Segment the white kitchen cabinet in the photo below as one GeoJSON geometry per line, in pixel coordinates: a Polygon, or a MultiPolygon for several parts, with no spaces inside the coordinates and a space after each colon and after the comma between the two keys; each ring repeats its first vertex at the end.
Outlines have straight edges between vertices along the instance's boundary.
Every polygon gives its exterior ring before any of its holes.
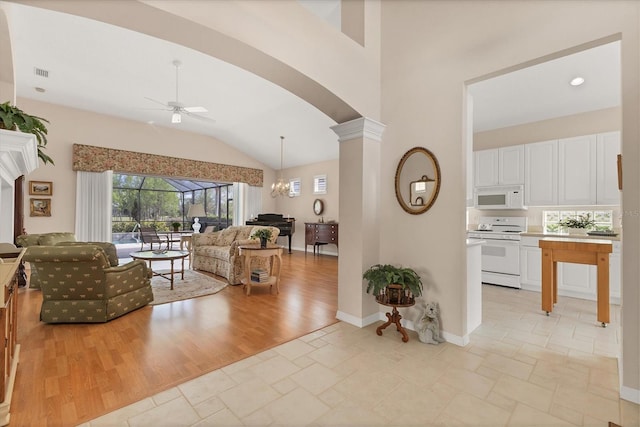
{"type": "Polygon", "coordinates": [[[578,137],[568,138],[558,140],[558,205],[596,205],[596,135],[587,135],[578,137]]]}
{"type": "Polygon", "coordinates": [[[498,149],[491,149],[489,150],[480,150],[474,152],[474,186],[485,186],[498,185],[498,181],[499,173],[498,174],[499,162],[498,149]]]}
{"type": "Polygon", "coordinates": [[[558,144],[557,140],[551,140],[542,142],[525,144],[525,165],[524,169],[525,173],[525,204],[528,206],[550,206],[558,204],[558,144]]]}
{"type": "Polygon", "coordinates": [[[557,263],[557,274],[558,294],[560,295],[592,300],[596,301],[597,280],[596,266],[583,264],[569,263],[557,263]]]}
{"type": "Polygon", "coordinates": [[[541,292],[541,250],[538,246],[539,238],[526,236],[521,238],[520,255],[520,280],[521,288],[527,290],[541,292]]]}
{"type": "Polygon", "coordinates": [[[499,185],[520,185],[524,183],[524,145],[517,145],[497,149],[481,150],[474,152],[474,185],[477,187],[499,185]]]}
{"type": "Polygon", "coordinates": [[[620,132],[615,132],[597,134],[596,147],[596,186],[597,204],[602,205],[620,205],[620,191],[618,187],[618,180],[617,157],[621,152],[620,141],[620,132]]]}
{"type": "Polygon", "coordinates": [[[610,267],[609,281],[610,283],[610,303],[616,304],[620,304],[621,296],[621,255],[622,241],[613,241],[613,252],[609,255],[610,267]]]}

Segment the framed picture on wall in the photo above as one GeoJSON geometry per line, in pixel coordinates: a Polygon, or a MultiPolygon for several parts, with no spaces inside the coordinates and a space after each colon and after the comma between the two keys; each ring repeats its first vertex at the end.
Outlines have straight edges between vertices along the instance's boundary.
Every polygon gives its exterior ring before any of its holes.
{"type": "Polygon", "coordinates": [[[44,199],[30,198],[30,217],[46,217],[51,216],[51,199],[44,199]]]}
{"type": "Polygon", "coordinates": [[[29,195],[52,196],[52,182],[44,181],[29,181],[29,195]]]}

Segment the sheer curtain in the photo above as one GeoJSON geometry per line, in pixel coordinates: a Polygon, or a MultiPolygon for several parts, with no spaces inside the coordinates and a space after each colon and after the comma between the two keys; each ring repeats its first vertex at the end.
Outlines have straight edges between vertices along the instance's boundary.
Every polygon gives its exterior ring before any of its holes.
{"type": "Polygon", "coordinates": [[[233,189],[234,193],[234,208],[233,225],[244,225],[246,221],[260,213],[262,204],[262,187],[251,186],[245,183],[234,183],[233,189]]]}
{"type": "Polygon", "coordinates": [[[113,171],[106,171],[101,173],[78,171],[77,175],[76,198],[76,220],[75,233],[78,241],[89,241],[112,242],[112,181],[113,171]]]}

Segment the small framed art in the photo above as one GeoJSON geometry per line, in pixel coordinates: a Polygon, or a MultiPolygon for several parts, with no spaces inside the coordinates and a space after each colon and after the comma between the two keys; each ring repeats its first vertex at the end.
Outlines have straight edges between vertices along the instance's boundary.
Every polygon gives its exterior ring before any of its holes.
{"type": "Polygon", "coordinates": [[[44,181],[29,181],[29,195],[49,196],[53,195],[52,194],[52,182],[44,181]]]}
{"type": "Polygon", "coordinates": [[[30,217],[46,217],[51,216],[51,199],[44,199],[30,198],[30,217]]]}

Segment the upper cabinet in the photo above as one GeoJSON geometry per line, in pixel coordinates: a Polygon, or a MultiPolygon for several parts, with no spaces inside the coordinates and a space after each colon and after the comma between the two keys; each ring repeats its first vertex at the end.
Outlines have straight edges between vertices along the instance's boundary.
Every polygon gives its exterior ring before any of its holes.
{"type": "Polygon", "coordinates": [[[516,146],[504,147],[496,149],[483,150],[474,152],[475,163],[474,178],[474,185],[477,187],[497,185],[524,184],[524,145],[518,145],[516,146]]]}
{"type": "Polygon", "coordinates": [[[558,144],[556,140],[527,144],[525,146],[525,204],[528,206],[549,206],[558,204],[558,144]]]}
{"type": "Polygon", "coordinates": [[[618,179],[618,156],[621,152],[621,143],[620,132],[610,132],[597,135],[596,148],[596,184],[597,204],[602,205],[616,205],[620,204],[620,193],[618,179]]]}
{"type": "Polygon", "coordinates": [[[558,140],[558,160],[559,164],[558,185],[558,205],[592,205],[597,204],[596,195],[596,135],[587,135],[578,137],[562,139],[558,140]]]}
{"type": "Polygon", "coordinates": [[[620,152],[620,132],[609,132],[601,134],[547,141],[497,149],[479,151],[475,152],[475,169],[476,186],[499,185],[510,183],[524,183],[525,206],[547,206],[620,205],[620,193],[618,186],[617,156],[620,152]],[[522,181],[517,182],[520,171],[523,177],[522,181]],[[519,167],[521,159],[524,166],[519,167]]]}

